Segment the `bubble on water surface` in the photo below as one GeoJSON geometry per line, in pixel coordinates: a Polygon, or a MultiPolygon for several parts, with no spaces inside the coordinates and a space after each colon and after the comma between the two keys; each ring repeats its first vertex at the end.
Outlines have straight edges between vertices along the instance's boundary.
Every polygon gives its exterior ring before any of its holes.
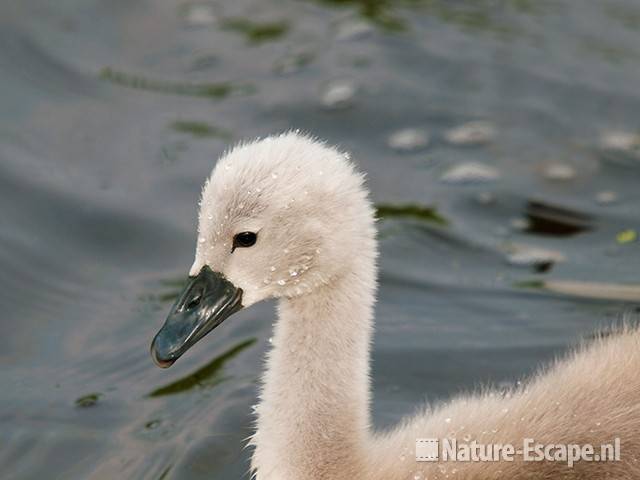
{"type": "Polygon", "coordinates": [[[496,199],[495,195],[491,192],[484,191],[477,194],[475,198],[478,203],[482,205],[489,205],[495,203],[496,199]]]}
{"type": "Polygon", "coordinates": [[[193,4],[187,6],[184,17],[187,25],[193,27],[204,27],[213,25],[216,21],[216,17],[211,6],[203,4],[193,4]]]}
{"type": "Polygon", "coordinates": [[[598,204],[603,205],[609,205],[618,202],[618,195],[615,191],[604,190],[606,191],[601,191],[597,193],[595,199],[598,204]]]}
{"type": "Polygon", "coordinates": [[[490,142],[495,137],[496,133],[495,127],[492,123],[484,121],[474,121],[452,128],[445,133],[445,139],[451,144],[459,146],[467,146],[484,144],[490,142]]]}
{"type": "Polygon", "coordinates": [[[350,18],[343,21],[337,26],[336,39],[342,41],[358,40],[369,36],[374,30],[370,23],[360,19],[350,18]]]}
{"type": "Polygon", "coordinates": [[[640,133],[627,131],[612,131],[603,133],[600,139],[599,145],[605,160],[614,163],[627,166],[638,166],[640,163],[640,133]]]}
{"type": "Polygon", "coordinates": [[[520,231],[524,231],[528,229],[530,227],[530,223],[527,218],[519,217],[515,217],[517,218],[512,218],[509,222],[510,225],[512,229],[520,231]]]}
{"type": "Polygon", "coordinates": [[[500,179],[500,171],[495,168],[479,162],[468,162],[454,166],[443,174],[440,180],[445,183],[456,184],[483,183],[491,182],[500,179]]]}
{"type": "Polygon", "coordinates": [[[640,134],[634,132],[616,131],[604,133],[601,138],[600,143],[603,148],[613,150],[619,150],[623,151],[636,150],[640,149],[640,134]]]}
{"type": "Polygon", "coordinates": [[[555,163],[544,166],[542,173],[544,177],[550,180],[557,181],[568,181],[573,179],[576,177],[577,173],[574,167],[570,165],[562,163],[555,163]]]}
{"type": "Polygon", "coordinates": [[[321,103],[323,107],[334,110],[346,108],[352,105],[357,91],[356,85],[353,82],[345,80],[341,80],[332,82],[326,86],[321,96],[321,103]]]}
{"type": "Polygon", "coordinates": [[[429,135],[423,130],[419,128],[407,128],[405,129],[399,130],[391,134],[388,138],[387,143],[390,148],[399,152],[411,152],[423,149],[429,145],[429,135]]]}
{"type": "Polygon", "coordinates": [[[509,264],[516,266],[535,267],[540,271],[546,271],[555,264],[566,260],[565,255],[558,251],[532,246],[524,245],[510,245],[507,249],[507,260],[509,264]]]}

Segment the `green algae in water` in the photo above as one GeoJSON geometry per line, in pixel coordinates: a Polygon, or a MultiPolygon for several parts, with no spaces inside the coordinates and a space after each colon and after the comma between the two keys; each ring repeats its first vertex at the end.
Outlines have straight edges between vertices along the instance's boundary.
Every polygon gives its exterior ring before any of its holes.
{"type": "Polygon", "coordinates": [[[357,8],[359,15],[382,29],[389,31],[402,31],[406,30],[406,23],[404,19],[398,16],[394,7],[403,6],[417,5],[421,2],[414,0],[407,0],[399,2],[394,2],[390,0],[316,0],[317,2],[336,7],[353,7],[357,8]]]}
{"type": "Polygon", "coordinates": [[[162,303],[172,303],[175,301],[186,286],[189,281],[189,278],[180,276],[175,278],[161,280],[160,282],[162,286],[167,288],[168,290],[153,296],[154,299],[162,303]]]}
{"type": "Polygon", "coordinates": [[[200,84],[175,82],[153,79],[146,77],[127,73],[116,70],[109,67],[104,67],[99,74],[99,78],[114,84],[135,89],[169,94],[199,97],[203,97],[218,100],[225,98],[232,94],[249,94],[255,91],[254,87],[246,84],[242,85],[238,85],[231,82],[205,83],[200,84]]]}
{"type": "Polygon", "coordinates": [[[256,45],[272,41],[276,41],[286,35],[290,29],[290,23],[284,20],[268,22],[258,22],[243,18],[231,18],[223,21],[223,28],[242,34],[246,39],[249,44],[256,45]]]}
{"type": "Polygon", "coordinates": [[[169,474],[173,467],[173,465],[170,465],[164,470],[158,478],[158,480],[163,480],[167,479],[169,474]]]}
{"type": "Polygon", "coordinates": [[[75,406],[79,408],[87,408],[95,406],[103,395],[104,394],[98,393],[91,393],[78,398],[75,402],[75,406]]]}
{"type": "Polygon", "coordinates": [[[222,377],[222,372],[224,364],[252,345],[256,342],[256,338],[251,338],[236,345],[211,361],[207,364],[189,375],[162,387],[156,389],[149,393],[146,397],[157,397],[173,395],[181,393],[197,388],[210,388],[223,382],[230,377],[222,377]]]}
{"type": "Polygon", "coordinates": [[[158,419],[154,419],[145,423],[145,429],[148,430],[154,430],[158,428],[161,425],[162,421],[158,419]]]}
{"type": "Polygon", "coordinates": [[[636,231],[632,229],[628,229],[618,233],[616,237],[616,241],[620,244],[624,244],[631,243],[636,241],[638,237],[638,235],[636,231]]]}
{"type": "Polygon", "coordinates": [[[189,280],[189,278],[185,276],[177,276],[179,277],[164,279],[160,280],[151,287],[152,292],[144,293],[138,297],[141,302],[156,304],[163,304],[172,303],[175,301],[186,286],[189,280]]]}
{"type": "Polygon", "coordinates": [[[605,14],[618,22],[627,29],[634,30],[640,30],[640,9],[615,5],[605,6],[605,14]]]}
{"type": "Polygon", "coordinates": [[[205,122],[182,120],[178,121],[174,121],[170,126],[174,131],[181,133],[189,134],[197,138],[212,138],[231,139],[231,133],[226,130],[209,124],[205,122]]]}
{"type": "Polygon", "coordinates": [[[545,285],[545,282],[541,280],[526,280],[524,281],[516,282],[514,285],[515,288],[532,289],[544,289],[545,285]]]}
{"type": "Polygon", "coordinates": [[[435,207],[427,206],[416,204],[378,204],[376,207],[376,214],[379,219],[396,218],[409,218],[440,225],[448,225],[449,222],[442,216],[438,213],[435,207]]]}
{"type": "Polygon", "coordinates": [[[311,63],[312,63],[315,58],[316,54],[309,51],[301,51],[299,52],[295,52],[288,54],[276,61],[273,68],[274,71],[279,74],[284,75],[296,72],[302,69],[311,63]]]}
{"type": "Polygon", "coordinates": [[[402,14],[404,10],[414,9],[470,32],[487,32],[504,36],[513,36],[517,31],[510,20],[505,17],[505,13],[511,11],[518,14],[533,15],[539,15],[549,2],[545,0],[505,0],[498,2],[491,0],[466,0],[454,2],[450,0],[403,0],[399,1],[387,0],[315,0],[316,2],[336,7],[352,7],[357,9],[359,15],[384,30],[391,32],[401,32],[407,30],[407,20],[402,14]]]}
{"type": "Polygon", "coordinates": [[[583,39],[580,44],[580,49],[583,53],[599,57],[612,64],[621,64],[627,61],[635,61],[639,58],[637,53],[633,50],[619,45],[607,42],[596,36],[588,36],[583,39]]]}

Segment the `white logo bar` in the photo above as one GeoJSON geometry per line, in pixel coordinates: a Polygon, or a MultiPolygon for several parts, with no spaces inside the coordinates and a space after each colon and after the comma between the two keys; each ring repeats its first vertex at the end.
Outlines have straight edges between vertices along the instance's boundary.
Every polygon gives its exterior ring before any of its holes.
{"type": "Polygon", "coordinates": [[[530,438],[523,439],[523,443],[517,447],[513,444],[486,444],[480,443],[475,440],[467,441],[461,441],[455,438],[418,438],[416,442],[415,454],[417,462],[495,462],[499,461],[512,462],[518,457],[525,461],[553,461],[565,463],[571,468],[577,461],[594,462],[619,461],[621,449],[619,437],[611,443],[599,445],[585,444],[542,444],[530,438]]]}

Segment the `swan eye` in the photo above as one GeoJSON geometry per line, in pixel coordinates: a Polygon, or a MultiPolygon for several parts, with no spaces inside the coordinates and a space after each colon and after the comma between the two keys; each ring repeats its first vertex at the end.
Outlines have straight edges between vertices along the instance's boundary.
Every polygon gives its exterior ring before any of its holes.
{"type": "Polygon", "coordinates": [[[257,234],[253,232],[242,232],[235,235],[233,241],[233,246],[232,251],[239,247],[244,248],[251,247],[256,243],[257,239],[257,234]]]}

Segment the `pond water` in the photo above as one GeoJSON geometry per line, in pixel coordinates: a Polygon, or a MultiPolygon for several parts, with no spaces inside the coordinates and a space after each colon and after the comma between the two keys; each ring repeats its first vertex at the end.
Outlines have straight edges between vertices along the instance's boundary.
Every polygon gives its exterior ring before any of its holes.
{"type": "Polygon", "coordinates": [[[633,317],[640,303],[640,137],[640,5],[634,1],[504,0],[321,1],[253,0],[191,3],[167,0],[22,0],[0,4],[0,362],[0,467],[5,479],[155,479],[246,478],[249,454],[242,441],[251,433],[252,408],[275,308],[267,303],[242,312],[199,344],[167,372],[153,366],[148,347],[185,278],[195,250],[196,204],[202,182],[218,158],[232,142],[293,128],[303,129],[351,151],[380,206],[381,280],[373,356],[374,420],[379,429],[390,426],[425,400],[436,402],[483,384],[510,385],[595,330],[633,317]]]}

